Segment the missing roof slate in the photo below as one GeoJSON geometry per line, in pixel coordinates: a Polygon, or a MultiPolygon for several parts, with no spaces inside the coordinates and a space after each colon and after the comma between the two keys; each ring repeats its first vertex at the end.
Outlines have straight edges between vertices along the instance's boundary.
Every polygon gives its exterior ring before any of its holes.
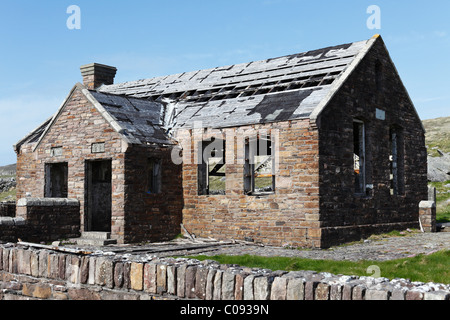
{"type": "Polygon", "coordinates": [[[296,91],[280,94],[273,94],[264,96],[263,100],[251,110],[248,114],[250,116],[256,113],[260,114],[261,118],[260,122],[289,120],[291,117],[301,104],[301,102],[307,98],[312,94],[314,90],[310,89],[306,90],[296,91]]]}

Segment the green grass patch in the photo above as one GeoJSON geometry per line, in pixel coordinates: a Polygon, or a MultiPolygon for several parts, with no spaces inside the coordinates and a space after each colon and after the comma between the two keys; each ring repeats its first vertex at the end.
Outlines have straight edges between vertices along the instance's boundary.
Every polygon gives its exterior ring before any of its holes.
{"type": "Polygon", "coordinates": [[[381,273],[381,277],[385,277],[390,279],[399,278],[409,279],[413,281],[430,282],[450,284],[450,250],[445,251],[441,251],[428,255],[419,255],[414,257],[388,261],[360,261],[356,262],[348,261],[318,260],[300,258],[282,257],[266,257],[246,255],[240,256],[228,256],[224,255],[208,256],[194,256],[189,258],[201,260],[211,259],[223,264],[235,264],[248,267],[275,270],[293,271],[310,270],[318,272],[327,272],[338,275],[339,274],[361,276],[370,276],[373,274],[367,272],[367,268],[374,265],[379,266],[381,273]]]}
{"type": "Polygon", "coordinates": [[[16,188],[13,188],[6,192],[0,193],[0,202],[7,201],[15,201],[16,199],[16,188]]]}

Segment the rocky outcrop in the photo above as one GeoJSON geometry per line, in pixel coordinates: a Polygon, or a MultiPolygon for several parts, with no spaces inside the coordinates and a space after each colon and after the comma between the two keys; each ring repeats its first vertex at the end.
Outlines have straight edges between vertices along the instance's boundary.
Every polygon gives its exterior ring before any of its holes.
{"type": "Polygon", "coordinates": [[[442,182],[450,180],[450,154],[441,152],[438,150],[440,157],[434,157],[428,156],[428,180],[434,182],[442,182]]]}

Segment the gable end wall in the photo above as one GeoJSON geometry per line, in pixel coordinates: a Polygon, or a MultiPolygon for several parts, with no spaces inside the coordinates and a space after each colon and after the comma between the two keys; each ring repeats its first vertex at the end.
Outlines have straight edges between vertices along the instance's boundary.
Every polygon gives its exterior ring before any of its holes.
{"type": "Polygon", "coordinates": [[[37,149],[33,152],[36,143],[22,145],[18,155],[17,168],[17,199],[24,198],[28,192],[33,197],[44,198],[45,180],[45,163],[68,163],[68,197],[79,200],[80,204],[81,230],[85,231],[85,218],[84,214],[85,196],[85,160],[112,160],[112,237],[119,240],[119,242],[123,241],[124,231],[124,203],[125,199],[124,192],[124,153],[127,147],[119,136],[77,87],[67,102],[61,113],[41,141],[37,149]],[[99,142],[105,142],[105,153],[91,153],[91,144],[99,142]],[[63,147],[62,156],[52,157],[51,152],[52,147],[63,147]]]}
{"type": "Polygon", "coordinates": [[[323,112],[318,121],[320,129],[320,202],[323,241],[324,247],[349,241],[359,240],[374,233],[385,232],[395,229],[418,228],[418,219],[419,202],[427,199],[427,156],[423,128],[405,89],[391,61],[380,37],[323,112]],[[364,120],[366,129],[366,157],[368,165],[366,171],[366,184],[373,184],[373,189],[367,197],[355,195],[353,165],[353,119],[364,120]],[[389,158],[390,152],[389,131],[392,126],[400,126],[403,132],[404,142],[404,195],[390,195],[390,165],[389,158]],[[386,120],[376,119],[376,108],[386,111],[386,120]],[[382,64],[381,72],[377,82],[376,66],[377,60],[382,64]]]}

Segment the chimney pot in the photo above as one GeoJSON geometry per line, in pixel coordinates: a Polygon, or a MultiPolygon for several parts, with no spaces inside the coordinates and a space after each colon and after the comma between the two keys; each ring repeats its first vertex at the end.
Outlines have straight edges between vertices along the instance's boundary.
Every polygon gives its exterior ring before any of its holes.
{"type": "Polygon", "coordinates": [[[96,63],[92,63],[90,64],[84,65],[80,67],[81,72],[83,79],[83,84],[90,90],[94,90],[103,85],[110,85],[114,83],[114,80],[117,70],[115,67],[105,65],[96,63]]]}

